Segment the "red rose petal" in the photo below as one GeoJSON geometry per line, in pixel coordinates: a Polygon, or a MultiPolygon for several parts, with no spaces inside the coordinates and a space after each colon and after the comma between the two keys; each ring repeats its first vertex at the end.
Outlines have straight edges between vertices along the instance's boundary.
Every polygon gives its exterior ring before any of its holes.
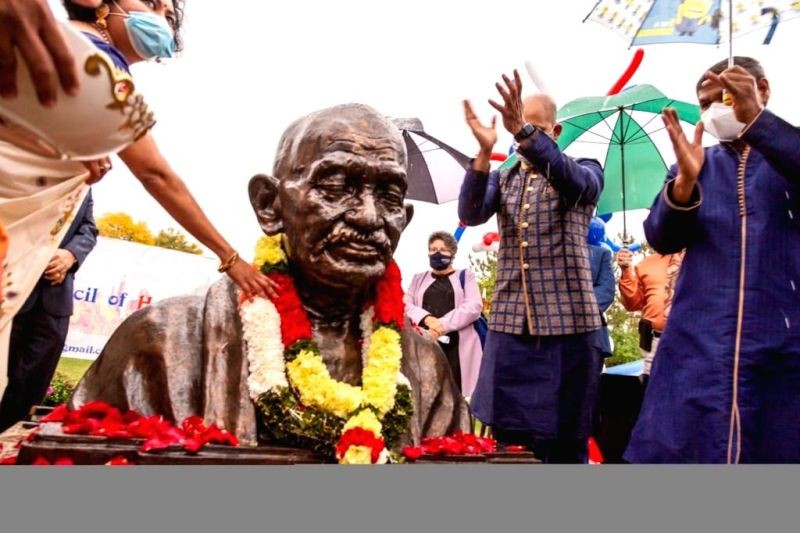
{"type": "Polygon", "coordinates": [[[69,411],[66,404],[61,404],[54,409],[44,417],[40,420],[43,422],[62,422],[69,411]]]}
{"type": "Polygon", "coordinates": [[[422,456],[424,451],[422,447],[418,446],[407,446],[402,449],[402,454],[408,459],[414,460],[418,459],[422,456]]]}
{"type": "Polygon", "coordinates": [[[527,450],[525,446],[519,445],[507,445],[505,448],[506,451],[512,453],[519,453],[524,452],[527,450]]]}

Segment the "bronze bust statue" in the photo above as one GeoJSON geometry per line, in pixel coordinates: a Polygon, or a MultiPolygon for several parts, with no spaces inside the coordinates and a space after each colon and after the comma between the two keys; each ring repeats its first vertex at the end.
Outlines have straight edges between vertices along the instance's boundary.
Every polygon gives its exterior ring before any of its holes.
{"type": "MultiPolygon", "coordinates": [[[[290,124],[279,144],[272,176],[256,175],[248,184],[251,203],[263,231],[268,235],[283,234],[295,287],[312,324],[312,334],[332,378],[359,386],[362,372],[360,314],[376,282],[381,278],[413,213],[413,207],[405,204],[407,154],[400,133],[392,123],[367,106],[352,104],[324,109],[290,124]]],[[[72,408],[93,400],[103,400],[122,409],[134,409],[146,415],[159,414],[177,422],[196,414],[235,433],[242,443],[258,441],[257,411],[248,393],[248,363],[243,344],[242,324],[238,313],[239,291],[226,277],[213,284],[205,294],[166,299],[132,315],[118,328],[79,384],[71,401],[72,408]]],[[[469,430],[469,413],[438,345],[414,332],[407,323],[402,333],[402,371],[411,383],[414,412],[405,442],[418,444],[422,437],[469,430]]]]}

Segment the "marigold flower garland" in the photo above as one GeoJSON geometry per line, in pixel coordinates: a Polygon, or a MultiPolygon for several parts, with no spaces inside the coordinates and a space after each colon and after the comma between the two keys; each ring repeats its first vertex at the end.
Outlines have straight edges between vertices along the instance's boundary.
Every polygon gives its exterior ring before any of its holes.
{"type": "Polygon", "coordinates": [[[371,464],[388,462],[388,449],[398,444],[401,436],[406,432],[412,411],[410,385],[400,371],[402,357],[401,334],[404,317],[400,271],[393,261],[377,284],[374,304],[362,314],[363,354],[362,386],[358,387],[334,380],[330,375],[312,335],[311,323],[288,273],[288,259],[281,246],[282,234],[261,237],[256,246],[254,266],[277,283],[278,297],[272,300],[259,297],[243,301],[240,307],[246,351],[249,365],[248,385],[251,397],[260,408],[264,430],[275,439],[313,447],[318,451],[332,455],[342,464],[371,464]]]}

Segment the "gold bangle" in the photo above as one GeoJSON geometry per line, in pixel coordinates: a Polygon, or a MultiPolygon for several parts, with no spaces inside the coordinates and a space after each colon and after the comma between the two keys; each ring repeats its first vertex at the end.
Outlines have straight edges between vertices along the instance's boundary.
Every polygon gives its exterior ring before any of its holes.
{"type": "Polygon", "coordinates": [[[239,258],[238,252],[234,252],[228,260],[218,266],[218,272],[224,273],[232,267],[236,262],[239,258]]]}

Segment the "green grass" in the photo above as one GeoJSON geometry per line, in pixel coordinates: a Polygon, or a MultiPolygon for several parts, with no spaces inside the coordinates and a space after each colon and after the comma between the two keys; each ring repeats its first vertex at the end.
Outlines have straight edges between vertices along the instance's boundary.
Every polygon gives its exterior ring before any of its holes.
{"type": "Polygon", "coordinates": [[[59,362],[57,369],[57,371],[63,374],[67,377],[68,380],[74,383],[78,382],[87,370],[93,361],[91,360],[72,358],[62,357],[59,362]]]}

